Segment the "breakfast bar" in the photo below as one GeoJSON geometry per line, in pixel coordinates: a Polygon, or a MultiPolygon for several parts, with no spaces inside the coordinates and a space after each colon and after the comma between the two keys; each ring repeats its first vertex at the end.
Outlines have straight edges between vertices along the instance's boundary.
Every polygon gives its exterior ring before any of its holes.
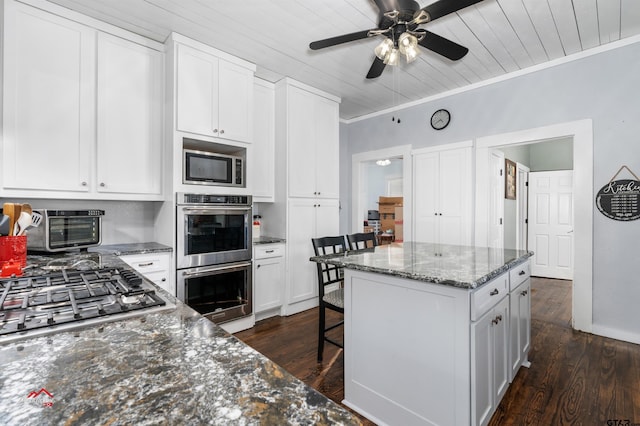
{"type": "Polygon", "coordinates": [[[520,366],[527,366],[530,334],[530,301],[529,258],[533,253],[525,251],[411,242],[404,242],[340,254],[314,257],[312,261],[328,263],[344,267],[345,307],[344,349],[345,353],[345,404],[378,424],[428,425],[486,425],[520,366]]]}

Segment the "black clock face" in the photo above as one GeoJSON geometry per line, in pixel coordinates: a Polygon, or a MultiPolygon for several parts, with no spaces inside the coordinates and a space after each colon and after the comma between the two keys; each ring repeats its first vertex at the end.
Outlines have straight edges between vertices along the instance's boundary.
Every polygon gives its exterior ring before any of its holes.
{"type": "Polygon", "coordinates": [[[436,130],[441,130],[445,128],[449,123],[451,118],[450,113],[444,109],[440,109],[433,113],[431,120],[431,126],[436,130]]]}

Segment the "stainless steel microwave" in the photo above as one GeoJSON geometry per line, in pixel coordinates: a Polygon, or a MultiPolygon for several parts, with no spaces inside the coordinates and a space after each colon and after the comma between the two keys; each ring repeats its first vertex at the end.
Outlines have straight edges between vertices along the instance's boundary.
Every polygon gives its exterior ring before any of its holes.
{"type": "Polygon", "coordinates": [[[95,246],[101,244],[101,220],[105,210],[33,210],[43,216],[40,225],[27,231],[27,249],[33,251],[54,252],[95,246]]]}
{"type": "Polygon", "coordinates": [[[244,159],[238,156],[186,149],[183,149],[183,184],[193,184],[223,186],[244,187],[244,159]]]}

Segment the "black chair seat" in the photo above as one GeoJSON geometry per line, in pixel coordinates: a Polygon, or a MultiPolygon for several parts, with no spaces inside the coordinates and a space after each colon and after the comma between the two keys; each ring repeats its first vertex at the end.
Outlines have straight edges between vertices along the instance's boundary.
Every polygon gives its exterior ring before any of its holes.
{"type": "Polygon", "coordinates": [[[322,300],[326,303],[339,308],[344,309],[344,291],[343,287],[325,294],[322,300]]]}

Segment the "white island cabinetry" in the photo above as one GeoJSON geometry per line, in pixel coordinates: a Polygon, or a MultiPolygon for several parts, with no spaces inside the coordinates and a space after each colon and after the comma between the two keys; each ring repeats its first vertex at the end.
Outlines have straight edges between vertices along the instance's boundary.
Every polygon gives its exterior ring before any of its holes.
{"type": "MultiPolygon", "coordinates": [[[[512,366],[510,353],[513,335],[510,317],[511,294],[509,269],[499,266],[490,270],[500,271],[499,276],[489,272],[490,282],[479,281],[478,287],[473,289],[454,284],[430,282],[426,279],[393,275],[393,264],[402,265],[411,255],[391,248],[377,259],[385,258],[385,266],[376,271],[376,261],[364,254],[349,268],[348,260],[339,260],[345,268],[345,398],[343,403],[378,424],[480,426],[488,423],[509,386],[512,366]],[[367,265],[366,271],[356,269],[367,265]]],[[[458,260],[448,262],[446,248],[443,256],[434,256],[430,262],[443,271],[454,269],[458,260]]],[[[520,360],[527,359],[528,347],[520,353],[520,360]]],[[[430,250],[442,251],[441,246],[434,245],[430,250]]],[[[521,324],[530,324],[530,319],[522,318],[521,324]]],[[[517,266],[528,268],[528,260],[517,266]]],[[[519,310],[523,316],[529,315],[527,310],[519,310]]],[[[419,255],[424,263],[426,251],[419,255]]],[[[526,336],[528,332],[522,325],[522,331],[526,336]]]]}
{"type": "Polygon", "coordinates": [[[159,252],[155,253],[136,254],[126,255],[121,255],[120,259],[158,286],[175,296],[176,292],[174,281],[172,278],[174,276],[171,259],[171,253],[167,252],[159,252]]]}

